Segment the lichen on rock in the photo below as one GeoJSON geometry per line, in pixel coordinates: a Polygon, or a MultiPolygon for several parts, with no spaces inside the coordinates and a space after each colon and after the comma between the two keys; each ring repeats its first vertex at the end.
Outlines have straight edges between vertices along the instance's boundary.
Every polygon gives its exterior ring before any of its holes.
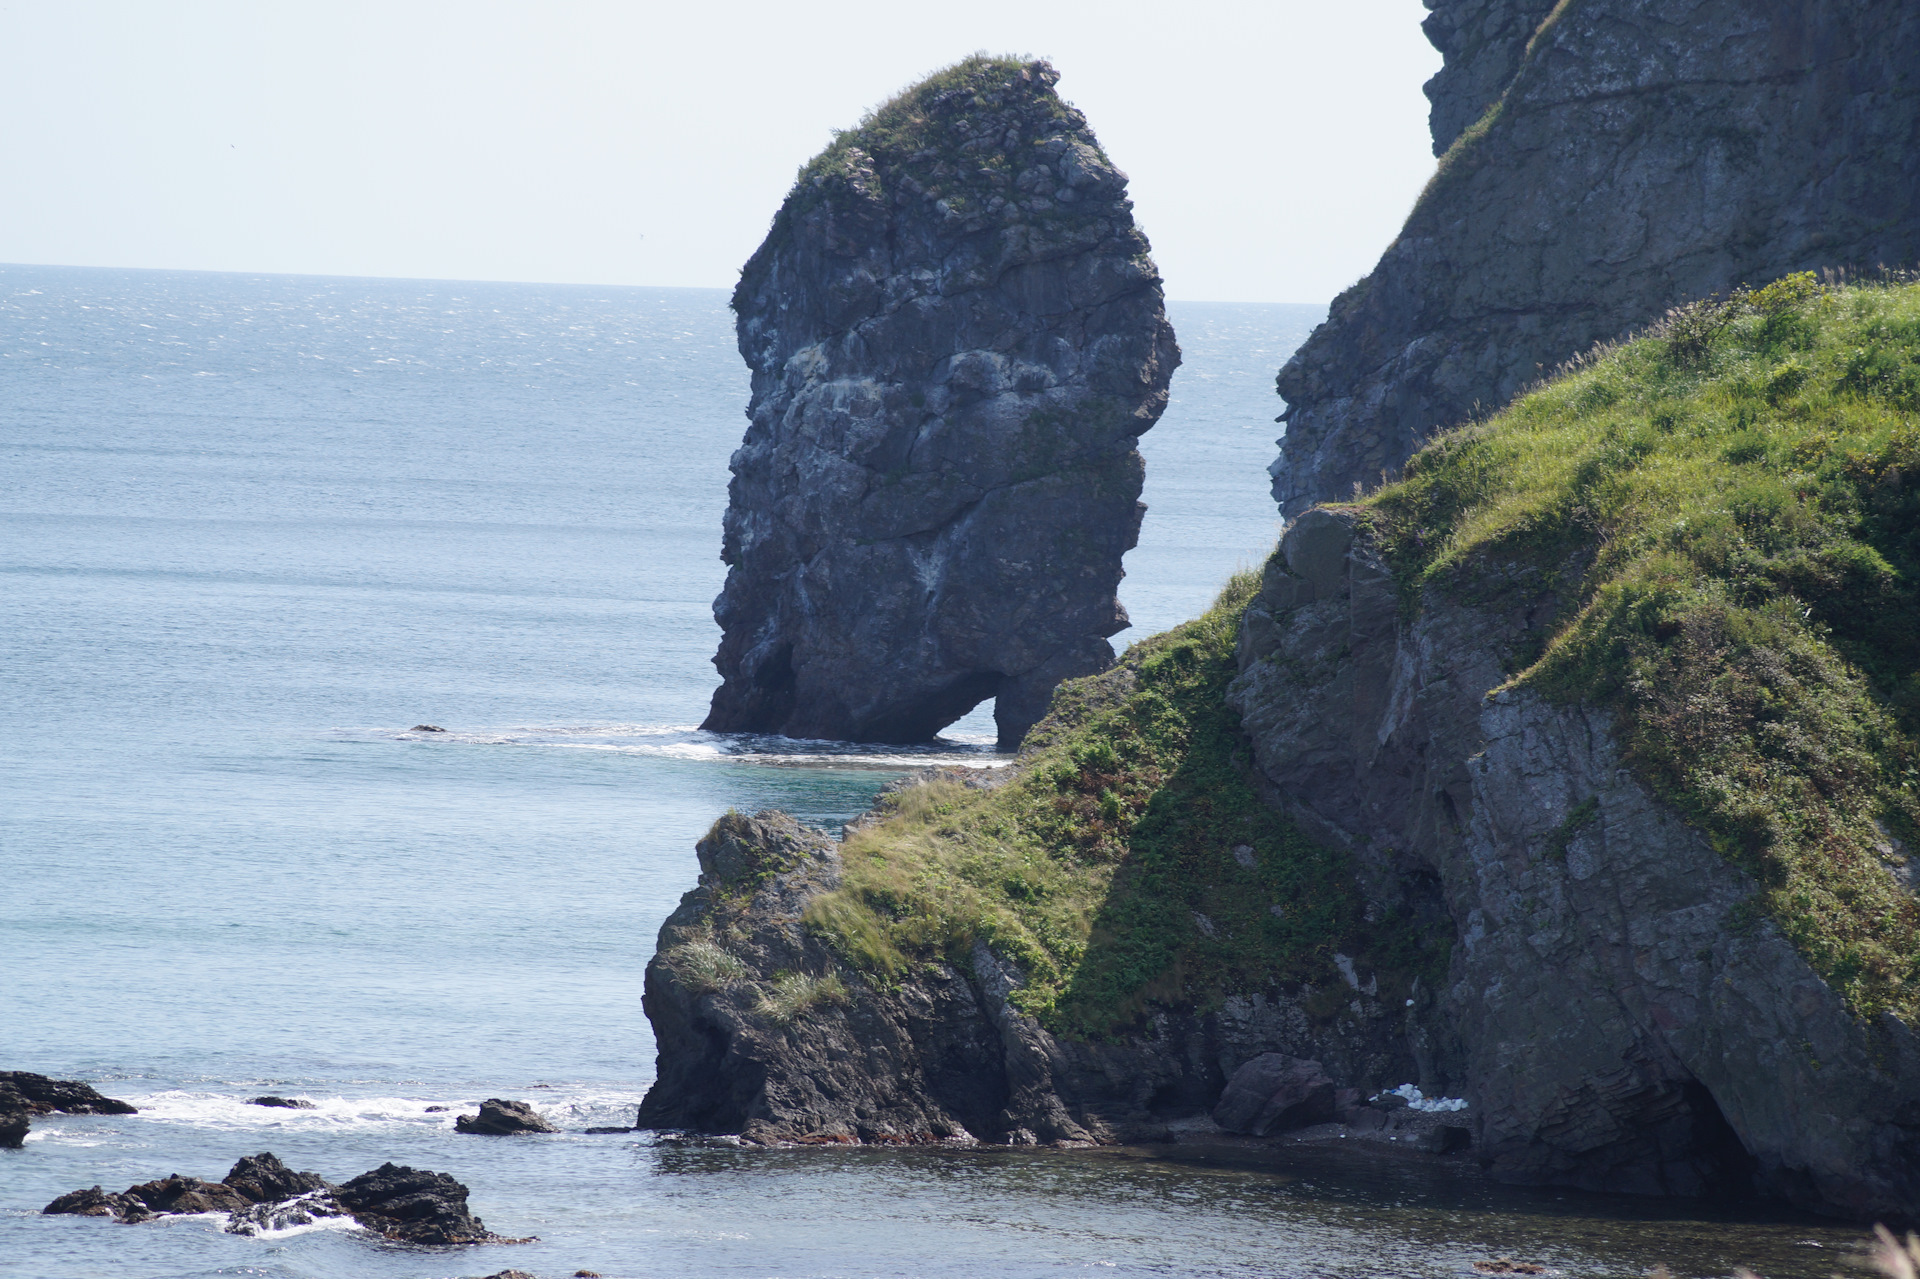
{"type": "Polygon", "coordinates": [[[1115,595],[1123,555],[1137,540],[1143,467],[1134,443],[1160,416],[1178,356],[1146,238],[1134,224],[1124,176],[1108,159],[1081,115],[1058,98],[1048,63],[974,57],[906,91],[845,133],[804,168],[733,294],[740,350],[753,372],[749,429],[734,457],[722,555],[731,569],[714,611],[724,633],[715,662],[722,677],[705,728],[844,740],[921,741],[990,698],[1003,747],[1016,746],[1060,679],[1101,670],[1113,660],[1107,637],[1128,624],[1115,595]]]}

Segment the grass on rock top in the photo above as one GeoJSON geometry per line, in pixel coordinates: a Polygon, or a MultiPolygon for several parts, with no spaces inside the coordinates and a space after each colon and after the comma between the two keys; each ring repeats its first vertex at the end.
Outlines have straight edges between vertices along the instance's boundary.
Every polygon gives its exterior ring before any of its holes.
{"type": "Polygon", "coordinates": [[[1054,93],[1055,74],[1049,65],[1016,57],[977,54],[924,78],[867,114],[856,128],[836,131],[832,142],[802,167],[775,223],[799,218],[822,201],[835,199],[847,183],[870,185],[887,198],[904,185],[928,201],[943,200],[956,219],[976,218],[1000,210],[1000,220],[1077,221],[1111,212],[1100,204],[1064,205],[1036,214],[1026,210],[1015,181],[1024,168],[1053,163],[1044,146],[1059,139],[1089,147],[1105,158],[1083,116],[1054,93]]]}
{"type": "Polygon", "coordinates": [[[843,849],[844,886],[807,907],[806,921],[856,965],[883,978],[936,957],[964,965],[977,939],[1020,964],[1027,981],[1012,1000],[1055,1031],[1100,1039],[1126,1031],[1154,1006],[1212,1008],[1226,994],[1290,985],[1339,985],[1332,955],[1343,950],[1380,975],[1383,998],[1406,991],[1415,973],[1444,967],[1444,949],[1393,921],[1368,925],[1347,857],[1309,841],[1254,793],[1236,717],[1225,703],[1240,615],[1258,583],[1255,573],[1238,576],[1204,617],[1132,647],[1114,671],[1061,685],[1049,717],[1032,731],[1021,773],[995,790],[975,790],[952,780],[916,785],[883,800],[882,820],[850,835],[843,849]]]}
{"type": "Polygon", "coordinates": [[[1761,887],[1753,904],[1863,1016],[1890,1011],[1912,1024],[1920,1012],[1920,902],[1894,876],[1920,828],[1915,731],[1920,728],[1920,285],[1825,288],[1803,275],[1677,311],[1646,337],[1597,354],[1491,419],[1438,437],[1409,462],[1404,479],[1368,500],[1369,517],[1414,606],[1427,590],[1457,597],[1516,568],[1536,570],[1565,606],[1534,647],[1518,652],[1512,681],[1554,698],[1611,707],[1628,764],[1761,887]]]}

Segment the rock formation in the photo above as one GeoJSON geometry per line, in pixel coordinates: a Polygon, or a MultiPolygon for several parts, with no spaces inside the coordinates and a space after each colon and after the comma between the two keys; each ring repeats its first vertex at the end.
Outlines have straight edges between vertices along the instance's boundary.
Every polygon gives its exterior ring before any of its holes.
{"type": "Polygon", "coordinates": [[[1436,430],[1495,410],[1545,373],[1597,343],[1648,325],[1674,304],[1804,269],[1920,266],[1920,11],[1906,4],[1810,5],[1794,0],[1708,0],[1679,7],[1650,0],[1576,0],[1551,7],[1542,0],[1431,0],[1427,30],[1447,64],[1429,85],[1435,146],[1448,152],[1403,229],[1372,274],[1338,297],[1324,323],[1278,375],[1286,428],[1273,493],[1287,516],[1379,483],[1436,430]]]}
{"type": "MultiPolygon", "coordinates": [[[[1333,988],[1247,992],[1211,1010],[1158,1012],[1138,1033],[1096,1043],[1052,1034],[1010,1000],[1025,980],[1019,966],[977,942],[963,961],[926,963],[892,981],[877,980],[845,964],[830,942],[802,920],[808,905],[841,884],[841,860],[836,843],[778,813],[723,817],[699,846],[701,881],[664,925],[646,976],[644,1004],[659,1046],[657,1079],[638,1112],[638,1126],[736,1134],[761,1142],[797,1141],[1074,1143],[1166,1140],[1166,1119],[1203,1113],[1242,1064],[1271,1052],[1325,1060],[1345,1079],[1404,1080],[1421,1072],[1407,1038],[1407,1016],[1368,982],[1334,977],[1333,988]],[[1339,1011],[1337,1018],[1310,1011],[1320,1004],[1339,1011]]],[[[1100,679],[1125,682],[1130,672],[1121,665],[1100,679]]]]}
{"type": "Polygon", "coordinates": [[[511,1135],[533,1133],[552,1133],[557,1131],[527,1103],[522,1101],[491,1098],[483,1101],[476,1116],[463,1115],[456,1118],[455,1128],[458,1133],[481,1135],[511,1135]]]}
{"type": "Polygon", "coordinates": [[[1146,238],[1133,223],[1125,184],[1078,112],[1057,98],[1049,64],[973,58],[907,91],[838,139],[804,169],[734,293],[740,351],[753,372],[750,424],[733,463],[722,555],[731,569],[713,611],[724,633],[715,663],[723,679],[703,727],[833,740],[922,741],[990,698],[1003,748],[1015,746],[1061,678],[1100,670],[1113,660],[1107,637],[1128,625],[1114,592],[1139,529],[1142,463],[1134,443],[1160,416],[1178,356],[1146,238]]]}
{"type": "Polygon", "coordinates": [[[160,1216],[212,1212],[229,1213],[229,1233],[254,1234],[331,1217],[351,1216],[358,1225],[395,1242],[425,1245],[514,1242],[488,1232],[467,1207],[468,1189],[449,1175],[388,1164],[336,1186],[314,1173],[292,1171],[271,1152],[242,1158],[220,1183],[175,1174],[110,1195],[97,1186],[59,1196],[41,1211],[47,1215],[108,1216],[125,1223],[147,1222],[160,1216]]]}
{"type": "Polygon", "coordinates": [[[1450,1065],[1480,1124],[1480,1157],[1504,1180],[1690,1196],[1745,1186],[1819,1210],[1905,1216],[1920,1198],[1920,1041],[1893,1016],[1862,1023],[1776,929],[1729,927],[1755,886],[1624,769],[1606,715],[1516,690],[1487,695],[1506,681],[1502,663],[1533,618],[1555,611],[1537,577],[1477,582],[1470,604],[1430,594],[1416,617],[1404,615],[1391,570],[1350,511],[1319,509],[1293,522],[1245,619],[1241,675],[1231,690],[1264,777],[1302,824],[1353,853],[1376,901],[1436,892],[1461,927],[1444,1006],[1461,1054],[1450,1065]]]}
{"type": "Polygon", "coordinates": [[[0,1110],[23,1110],[30,1113],[43,1114],[55,1111],[72,1114],[137,1114],[137,1108],[126,1102],[103,1096],[90,1085],[80,1082],[58,1080],[30,1072],[18,1071],[0,1071],[0,1110]]]}

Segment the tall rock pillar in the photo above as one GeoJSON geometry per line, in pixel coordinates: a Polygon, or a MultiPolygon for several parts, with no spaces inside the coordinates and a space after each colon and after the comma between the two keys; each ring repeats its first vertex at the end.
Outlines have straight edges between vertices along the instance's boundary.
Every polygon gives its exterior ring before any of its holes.
{"type": "Polygon", "coordinates": [[[1113,660],[1108,637],[1128,625],[1116,595],[1122,556],[1138,539],[1143,466],[1135,441],[1160,417],[1179,356],[1146,238],[1133,223],[1125,176],[1108,161],[1082,116],[1054,93],[1057,74],[1047,63],[973,57],[900,94],[804,167],[733,295],[740,351],[753,371],[749,428],[734,457],[722,556],[731,569],[713,611],[724,633],[715,661],[722,678],[704,728],[859,741],[912,742],[926,739],[989,698],[1003,749],[1017,744],[1063,678],[1099,671],[1113,660]]]}

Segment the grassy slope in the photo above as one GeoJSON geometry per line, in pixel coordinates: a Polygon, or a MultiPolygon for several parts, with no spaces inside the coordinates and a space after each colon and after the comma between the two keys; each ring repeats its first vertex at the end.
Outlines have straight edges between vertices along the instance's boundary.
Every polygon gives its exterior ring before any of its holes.
{"type": "MultiPolygon", "coordinates": [[[[1860,1013],[1920,1013],[1920,907],[1886,869],[1920,830],[1915,740],[1920,714],[1920,286],[1823,289],[1800,277],[1674,314],[1655,334],[1596,356],[1491,420],[1437,438],[1366,509],[1414,604],[1425,589],[1470,596],[1488,564],[1534,566],[1556,587],[1567,608],[1515,665],[1514,683],[1616,710],[1629,765],[1764,889],[1736,929],[1768,916],[1860,1013]]],[[[1245,574],[1202,619],[1134,647],[1122,661],[1138,681],[1123,697],[1108,676],[1063,684],[1022,776],[995,792],[936,782],[895,796],[884,819],[848,841],[844,890],[814,903],[808,919],[856,964],[883,977],[935,956],[961,962],[977,937],[1019,960],[1031,976],[1019,999],[1055,1030],[1097,1037],[1123,1031],[1152,1005],[1209,1007],[1227,992],[1328,978],[1335,949],[1362,956],[1397,986],[1444,963],[1444,943],[1390,920],[1368,925],[1344,857],[1313,844],[1256,799],[1244,776],[1244,745],[1224,701],[1239,614],[1256,583],[1245,574]],[[1255,849],[1253,869],[1232,857],[1236,843],[1255,849]]]]}
{"type": "Polygon", "coordinates": [[[1317,846],[1257,799],[1246,777],[1247,753],[1223,691],[1235,673],[1234,646],[1240,614],[1258,582],[1251,572],[1234,580],[1206,616],[1129,649],[1120,666],[1136,676],[1130,691],[1113,674],[1067,682],[1056,695],[1052,714],[1028,737],[1029,761],[1017,778],[991,792],[938,781],[890,796],[883,819],[848,839],[844,889],[810,905],[807,920],[859,967],[886,976],[936,956],[963,964],[976,938],[1018,961],[1029,976],[1015,1000],[1054,1030],[1097,1038],[1125,1031],[1152,1005],[1210,1007],[1226,993],[1333,980],[1335,950],[1351,953],[1382,973],[1383,995],[1392,996],[1418,971],[1442,968],[1445,953],[1392,922],[1369,926],[1345,856],[1317,846]],[[1236,846],[1252,852],[1252,867],[1234,856],[1236,846]]]}
{"type": "Polygon", "coordinates": [[[1569,603],[1538,647],[1521,655],[1513,680],[1557,699],[1596,702],[1617,711],[1627,758],[1640,776],[1764,887],[1756,904],[1860,1013],[1920,1013],[1920,907],[1885,869],[1916,831],[1915,734],[1920,717],[1920,286],[1822,289],[1807,275],[1676,313],[1652,335],[1592,358],[1493,419],[1440,437],[1409,463],[1406,479],[1370,500],[1371,516],[1410,593],[1470,591],[1482,563],[1535,565],[1569,603]]]}

